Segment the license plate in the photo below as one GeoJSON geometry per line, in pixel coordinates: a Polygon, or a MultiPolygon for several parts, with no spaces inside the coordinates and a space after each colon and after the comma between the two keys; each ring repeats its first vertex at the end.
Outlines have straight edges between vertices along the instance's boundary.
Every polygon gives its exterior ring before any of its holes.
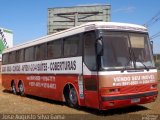
{"type": "Polygon", "coordinates": [[[140,98],[133,98],[135,99],[131,99],[131,103],[136,103],[140,102],[140,98]]]}

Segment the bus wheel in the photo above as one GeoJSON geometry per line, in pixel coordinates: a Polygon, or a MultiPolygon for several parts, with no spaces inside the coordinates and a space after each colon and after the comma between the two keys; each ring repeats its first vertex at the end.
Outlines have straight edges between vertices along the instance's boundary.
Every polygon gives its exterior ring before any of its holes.
{"type": "Polygon", "coordinates": [[[12,93],[16,95],[17,93],[16,88],[16,86],[13,80],[11,84],[11,89],[12,93]]]}
{"type": "Polygon", "coordinates": [[[24,96],[24,86],[22,82],[20,82],[18,86],[19,90],[19,94],[22,96],[24,96]]]}
{"type": "Polygon", "coordinates": [[[70,107],[72,107],[77,108],[78,106],[78,100],[76,92],[73,86],[71,89],[70,87],[69,93],[69,97],[67,102],[70,107]]]}

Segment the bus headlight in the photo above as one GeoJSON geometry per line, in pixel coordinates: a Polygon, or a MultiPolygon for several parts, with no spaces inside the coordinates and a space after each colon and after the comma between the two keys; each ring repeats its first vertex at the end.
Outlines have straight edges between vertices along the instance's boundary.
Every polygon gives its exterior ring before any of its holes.
{"type": "Polygon", "coordinates": [[[120,91],[120,89],[118,88],[114,88],[116,89],[109,89],[109,93],[119,93],[120,91]]]}
{"type": "Polygon", "coordinates": [[[157,89],[157,84],[152,84],[151,87],[151,89],[157,89]]]}
{"type": "Polygon", "coordinates": [[[120,88],[114,88],[106,89],[108,88],[103,88],[102,90],[101,88],[101,93],[102,95],[111,94],[116,94],[120,92],[120,88]]]}

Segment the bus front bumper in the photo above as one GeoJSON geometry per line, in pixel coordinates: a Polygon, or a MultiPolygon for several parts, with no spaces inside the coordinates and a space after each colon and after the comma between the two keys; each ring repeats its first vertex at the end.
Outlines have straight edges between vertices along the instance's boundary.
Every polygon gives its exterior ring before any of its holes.
{"type": "Polygon", "coordinates": [[[104,110],[116,108],[128,106],[139,104],[143,104],[147,103],[154,102],[157,97],[158,93],[158,91],[151,91],[153,92],[140,93],[136,94],[120,95],[116,96],[118,95],[114,96],[116,95],[112,96],[114,95],[110,96],[103,96],[101,97],[101,101],[102,101],[100,106],[101,108],[99,109],[104,110]]]}

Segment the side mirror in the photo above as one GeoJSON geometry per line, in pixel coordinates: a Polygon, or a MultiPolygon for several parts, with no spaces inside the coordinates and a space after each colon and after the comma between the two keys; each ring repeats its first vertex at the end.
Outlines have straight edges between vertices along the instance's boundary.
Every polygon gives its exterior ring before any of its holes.
{"type": "Polygon", "coordinates": [[[97,55],[102,56],[103,54],[103,37],[99,37],[97,40],[96,45],[96,50],[97,48],[96,52],[97,50],[97,55]]]}

